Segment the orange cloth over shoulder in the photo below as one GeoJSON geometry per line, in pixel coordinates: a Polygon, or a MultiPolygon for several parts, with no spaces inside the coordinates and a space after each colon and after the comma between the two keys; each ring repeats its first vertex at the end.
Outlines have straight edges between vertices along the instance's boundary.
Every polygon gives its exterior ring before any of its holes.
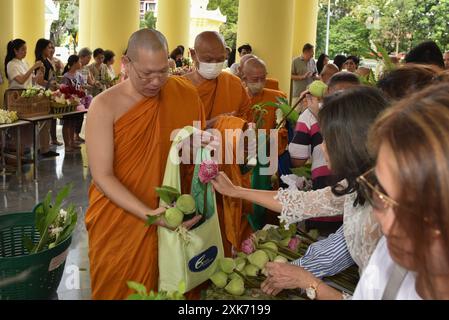
{"type": "MultiPolygon", "coordinates": [[[[176,77],[170,77],[158,97],[142,100],[114,124],[114,172],[123,185],[148,206],[152,208],[158,208],[158,197],[154,189],[162,184],[166,161],[171,144],[170,137],[173,130],[182,128],[187,125],[193,125],[193,121],[204,120],[203,108],[195,88],[187,80],[176,77]]],[[[89,252],[92,294],[92,299],[125,299],[131,292],[127,286],[127,281],[136,281],[143,284],[150,290],[158,290],[158,247],[157,230],[155,226],[146,227],[144,222],[116,205],[101,192],[93,183],[89,191],[89,206],[85,220],[89,237],[89,252]]]]}
{"type": "MultiPolygon", "coordinates": [[[[223,196],[216,193],[217,197],[217,209],[219,216],[221,230],[225,254],[226,257],[231,257],[232,253],[232,245],[239,251],[241,246],[242,241],[249,237],[252,231],[246,216],[252,212],[252,204],[242,200],[223,196]]],[[[222,138],[222,163],[219,170],[225,172],[235,185],[247,188],[251,188],[251,173],[241,174],[240,167],[236,162],[238,143],[238,137],[235,137],[232,145],[232,141],[225,141],[225,129],[237,129],[244,130],[246,125],[245,121],[239,118],[231,116],[220,116],[215,124],[214,129],[220,131],[222,138]],[[226,148],[233,151],[233,158],[232,164],[226,164],[225,160],[226,154],[226,148]]]]}
{"type": "Polygon", "coordinates": [[[235,116],[248,120],[250,115],[250,100],[248,95],[239,78],[227,72],[222,72],[216,80],[208,80],[204,82],[197,87],[198,92],[204,105],[206,120],[209,120],[221,115],[233,112],[236,112],[235,116]]]}
{"type": "Polygon", "coordinates": [[[271,78],[267,78],[266,81],[265,88],[279,91],[280,90],[279,85],[279,81],[275,79],[271,78]]]}

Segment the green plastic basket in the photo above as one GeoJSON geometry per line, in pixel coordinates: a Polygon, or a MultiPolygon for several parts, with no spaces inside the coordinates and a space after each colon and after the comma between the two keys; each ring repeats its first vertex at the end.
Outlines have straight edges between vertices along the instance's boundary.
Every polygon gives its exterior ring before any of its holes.
{"type": "Polygon", "coordinates": [[[66,258],[71,241],[70,237],[53,248],[34,254],[29,254],[28,250],[23,247],[23,236],[29,236],[35,244],[39,239],[39,234],[35,226],[35,217],[34,212],[29,212],[25,213],[16,213],[4,215],[0,215],[0,300],[45,300],[54,298],[63,274],[66,258]]]}

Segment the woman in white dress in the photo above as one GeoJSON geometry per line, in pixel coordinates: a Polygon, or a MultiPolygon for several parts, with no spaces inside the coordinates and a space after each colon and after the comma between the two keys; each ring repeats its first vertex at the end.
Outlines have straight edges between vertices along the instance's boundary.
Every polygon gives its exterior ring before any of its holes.
{"type": "MultiPolygon", "coordinates": [[[[364,196],[373,207],[374,215],[380,226],[383,234],[360,280],[353,297],[355,299],[449,299],[449,203],[447,196],[449,189],[449,84],[445,84],[431,87],[401,102],[382,116],[376,123],[370,135],[370,144],[373,154],[378,154],[376,166],[358,179],[364,196]]],[[[304,288],[310,297],[320,299],[343,299],[342,294],[319,280],[310,273],[302,269],[298,276],[298,267],[292,265],[269,263],[266,268],[269,275],[262,288],[269,293],[274,293],[281,288],[304,288]]],[[[225,187],[225,177],[221,176],[214,184],[219,188],[225,187]]]]}

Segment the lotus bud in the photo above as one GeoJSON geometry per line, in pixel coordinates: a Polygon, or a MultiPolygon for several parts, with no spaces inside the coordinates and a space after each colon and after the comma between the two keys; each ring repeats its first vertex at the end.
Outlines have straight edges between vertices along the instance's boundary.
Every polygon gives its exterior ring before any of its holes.
{"type": "Polygon", "coordinates": [[[276,253],[278,252],[278,248],[276,244],[273,242],[266,242],[266,243],[259,245],[260,249],[268,249],[276,253]]]}
{"type": "Polygon", "coordinates": [[[169,208],[165,213],[165,220],[168,226],[172,228],[177,228],[183,221],[184,215],[179,209],[175,208],[169,208]]]}
{"type": "Polygon", "coordinates": [[[262,269],[269,260],[269,258],[266,252],[262,250],[259,250],[255,252],[248,256],[248,261],[252,264],[256,266],[260,269],[262,269]]]}
{"type": "Polygon", "coordinates": [[[246,276],[255,277],[257,276],[259,270],[261,269],[256,266],[251,264],[247,264],[244,269],[244,273],[246,276]]]}
{"type": "Polygon", "coordinates": [[[188,215],[192,214],[196,212],[196,205],[195,200],[191,195],[185,194],[186,195],[181,195],[178,199],[176,203],[176,208],[183,212],[184,214],[188,215]]]}
{"type": "Polygon", "coordinates": [[[273,262],[280,263],[288,263],[288,261],[285,257],[281,256],[276,256],[274,260],[273,261],[273,262]]]}
{"type": "Polygon", "coordinates": [[[253,241],[250,239],[248,239],[244,241],[243,240],[241,249],[243,253],[248,254],[249,254],[253,253],[255,249],[253,241]]]}
{"type": "Polygon", "coordinates": [[[236,268],[236,270],[237,270],[241,272],[244,268],[246,265],[246,259],[244,258],[239,257],[234,260],[236,268]]]}
{"type": "Polygon", "coordinates": [[[236,273],[233,273],[229,275],[229,278],[230,280],[239,279],[243,280],[241,276],[236,273]]]}
{"type": "Polygon", "coordinates": [[[325,83],[320,80],[318,80],[313,82],[312,82],[309,87],[309,91],[311,95],[317,98],[323,98],[327,91],[328,87],[325,83]]]}
{"type": "Polygon", "coordinates": [[[242,279],[236,279],[238,278],[231,280],[225,288],[226,291],[231,294],[237,296],[241,296],[244,292],[245,291],[244,282],[242,279]]]}
{"type": "Polygon", "coordinates": [[[210,279],[214,284],[216,286],[219,288],[223,288],[226,286],[228,278],[226,274],[224,272],[220,271],[218,271],[210,277],[210,279]]]}
{"type": "Polygon", "coordinates": [[[287,237],[289,238],[286,238],[280,241],[279,244],[280,246],[284,247],[288,247],[289,242],[290,244],[291,237],[287,237]]]}
{"type": "Polygon", "coordinates": [[[273,252],[273,251],[267,249],[263,249],[263,250],[267,255],[269,259],[269,261],[273,261],[277,255],[277,252],[273,252]]]}
{"type": "Polygon", "coordinates": [[[219,172],[218,169],[218,165],[215,161],[211,160],[204,160],[200,165],[198,176],[201,183],[206,184],[210,182],[212,180],[217,176],[219,172]]]}
{"type": "Polygon", "coordinates": [[[300,242],[300,239],[297,237],[293,237],[290,241],[288,245],[288,248],[293,251],[296,252],[297,252],[300,242]]]}
{"type": "Polygon", "coordinates": [[[220,268],[223,272],[227,274],[231,274],[233,271],[235,267],[235,264],[233,259],[231,258],[223,258],[219,260],[219,264],[220,268]]]}

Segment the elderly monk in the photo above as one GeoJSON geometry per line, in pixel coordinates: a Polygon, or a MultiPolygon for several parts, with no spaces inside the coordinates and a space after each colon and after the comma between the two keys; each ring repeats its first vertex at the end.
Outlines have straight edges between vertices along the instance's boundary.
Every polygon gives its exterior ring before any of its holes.
{"type": "MultiPolygon", "coordinates": [[[[284,92],[268,89],[265,87],[267,72],[266,64],[261,59],[253,58],[245,61],[242,72],[242,80],[245,84],[249,95],[251,99],[251,105],[263,104],[269,102],[276,103],[278,98],[287,98],[284,92]]],[[[263,190],[272,190],[271,180],[271,176],[267,175],[262,175],[260,168],[269,166],[258,164],[254,169],[252,175],[252,188],[263,190]]],[[[268,222],[267,218],[266,209],[262,207],[254,205],[253,215],[248,216],[250,224],[254,230],[259,230],[268,222]]],[[[263,117],[263,125],[259,128],[267,130],[266,134],[270,134],[270,129],[275,129],[277,125],[276,120],[276,108],[272,106],[263,106],[267,112],[263,117]]],[[[288,142],[287,131],[281,128],[278,132],[278,146],[277,148],[278,154],[274,155],[276,157],[284,152],[288,142]]],[[[253,111],[253,117],[257,116],[253,111]]],[[[252,120],[256,123],[256,118],[252,120]]]]}
{"type": "Polygon", "coordinates": [[[250,103],[248,95],[239,78],[223,70],[224,63],[226,56],[225,44],[223,39],[217,32],[207,31],[199,34],[196,38],[194,47],[191,51],[191,55],[195,65],[195,71],[185,75],[186,78],[190,80],[197,89],[204,105],[205,114],[207,122],[207,127],[213,127],[217,117],[221,115],[233,115],[246,120],[250,114],[250,103]]]}
{"type": "MultiPolygon", "coordinates": [[[[196,89],[185,79],[178,77],[168,77],[169,73],[167,43],[165,38],[160,32],[148,29],[143,29],[133,34],[129,40],[127,55],[122,58],[129,78],[96,97],[89,110],[86,135],[89,163],[93,179],[93,183],[89,191],[89,206],[86,216],[86,224],[89,238],[89,252],[92,294],[93,299],[125,299],[131,292],[127,287],[127,281],[136,281],[144,284],[148,290],[158,290],[158,250],[157,225],[145,227],[146,217],[160,214],[164,209],[158,207],[158,199],[155,188],[161,185],[171,142],[170,138],[171,132],[187,125],[192,125],[194,121],[204,119],[203,108],[196,89]]],[[[185,224],[188,229],[198,221],[198,216],[185,224]]]]}
{"type": "MultiPolygon", "coordinates": [[[[252,59],[259,59],[258,57],[252,54],[247,54],[241,58],[240,63],[238,69],[238,75],[243,81],[243,70],[246,63],[248,61],[252,59]]],[[[279,91],[279,84],[278,80],[271,78],[266,78],[265,83],[265,88],[279,91]]]]}

